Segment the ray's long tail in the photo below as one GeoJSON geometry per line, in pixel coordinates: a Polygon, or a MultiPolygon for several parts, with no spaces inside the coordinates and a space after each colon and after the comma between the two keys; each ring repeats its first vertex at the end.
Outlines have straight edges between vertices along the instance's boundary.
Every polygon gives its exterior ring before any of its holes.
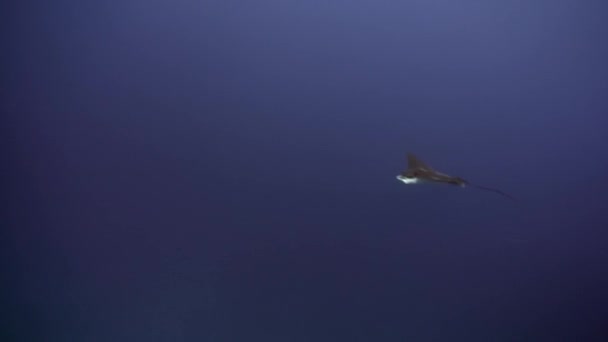
{"type": "Polygon", "coordinates": [[[502,196],[514,201],[517,201],[517,199],[510,195],[498,189],[482,186],[474,184],[468,183],[468,185],[472,186],[478,189],[493,192],[502,195],[502,196]]]}

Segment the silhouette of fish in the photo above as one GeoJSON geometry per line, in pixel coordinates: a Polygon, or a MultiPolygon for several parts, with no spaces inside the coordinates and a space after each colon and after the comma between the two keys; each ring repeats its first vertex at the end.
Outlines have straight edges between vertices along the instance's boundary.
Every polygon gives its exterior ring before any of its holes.
{"type": "Polygon", "coordinates": [[[494,192],[512,200],[516,199],[508,194],[500,190],[473,184],[464,179],[459,177],[455,177],[439,172],[435,170],[412,154],[408,153],[407,157],[408,163],[407,169],[400,173],[396,178],[406,184],[412,184],[424,182],[431,182],[448,184],[461,186],[462,187],[468,185],[482,190],[494,192]]]}

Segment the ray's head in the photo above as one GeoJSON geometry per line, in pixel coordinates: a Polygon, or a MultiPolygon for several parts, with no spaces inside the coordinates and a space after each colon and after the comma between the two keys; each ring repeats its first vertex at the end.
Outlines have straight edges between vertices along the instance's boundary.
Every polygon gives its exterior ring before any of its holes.
{"type": "Polygon", "coordinates": [[[414,184],[419,182],[419,180],[417,172],[410,170],[407,171],[402,173],[396,176],[397,179],[406,184],[414,184]]]}

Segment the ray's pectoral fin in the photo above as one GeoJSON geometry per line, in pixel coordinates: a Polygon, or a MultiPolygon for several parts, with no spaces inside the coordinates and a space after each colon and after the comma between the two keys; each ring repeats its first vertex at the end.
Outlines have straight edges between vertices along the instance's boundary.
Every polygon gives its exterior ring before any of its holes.
{"type": "Polygon", "coordinates": [[[454,177],[450,182],[450,184],[459,185],[457,186],[465,187],[468,183],[467,181],[462,178],[458,177],[454,177]]]}
{"type": "Polygon", "coordinates": [[[433,171],[433,170],[430,166],[423,162],[414,155],[410,153],[409,152],[407,156],[408,164],[408,169],[413,170],[420,169],[428,171],[433,171]]]}

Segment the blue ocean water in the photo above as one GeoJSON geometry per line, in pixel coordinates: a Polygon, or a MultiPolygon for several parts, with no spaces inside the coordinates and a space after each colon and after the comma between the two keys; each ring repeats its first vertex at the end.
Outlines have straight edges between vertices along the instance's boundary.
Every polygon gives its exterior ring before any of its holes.
{"type": "Polygon", "coordinates": [[[2,105],[6,218],[1,241],[4,281],[2,341],[608,341],[608,114],[608,6],[602,0],[506,1],[292,1],[176,1],[60,2],[4,4],[6,40],[2,105]],[[424,184],[404,185],[394,177],[406,167],[406,153],[412,152],[440,171],[513,194],[518,203],[478,189],[424,184]]]}

